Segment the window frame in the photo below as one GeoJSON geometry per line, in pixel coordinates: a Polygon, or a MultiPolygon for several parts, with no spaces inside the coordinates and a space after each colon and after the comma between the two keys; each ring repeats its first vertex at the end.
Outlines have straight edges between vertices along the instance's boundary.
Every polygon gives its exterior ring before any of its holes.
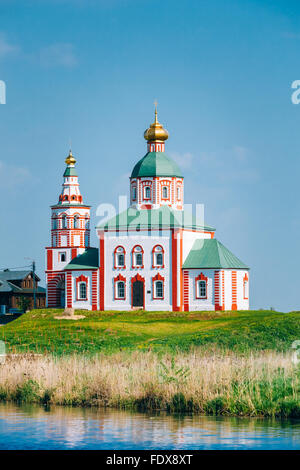
{"type": "Polygon", "coordinates": [[[145,185],[143,189],[143,199],[148,201],[152,199],[151,186],[149,185],[145,185]],[[149,191],[149,196],[147,196],[147,192],[149,191]]]}
{"type": "Polygon", "coordinates": [[[163,246],[158,244],[159,245],[155,245],[152,250],[152,268],[159,268],[163,269],[165,266],[165,254],[163,246]],[[162,264],[157,264],[157,255],[160,254],[162,255],[162,264]]]}
{"type": "Polygon", "coordinates": [[[144,267],[144,251],[141,245],[135,245],[132,249],[131,253],[132,263],[132,268],[143,269],[144,267]],[[142,263],[141,265],[137,265],[136,262],[136,255],[139,255],[139,253],[142,257],[142,263]],[[140,249],[138,252],[137,249],[140,249]]]}
{"type": "Polygon", "coordinates": [[[77,278],[76,279],[76,300],[79,301],[88,301],[88,277],[82,275],[77,278]],[[80,285],[85,282],[86,296],[85,298],[81,298],[80,295],[80,285]]]}
{"type": "Polygon", "coordinates": [[[87,283],[84,281],[80,281],[78,285],[78,300],[87,300],[87,283]],[[82,295],[81,290],[82,287],[84,287],[84,296],[82,295]]]}
{"type": "Polygon", "coordinates": [[[125,248],[121,245],[118,245],[114,250],[114,269],[126,269],[126,252],[125,248]],[[119,262],[118,258],[121,253],[124,257],[124,265],[120,265],[119,262]]]}
{"type": "Polygon", "coordinates": [[[162,186],[162,199],[165,200],[169,200],[169,187],[167,185],[163,185],[165,186],[162,186]],[[167,193],[166,197],[164,194],[164,190],[166,190],[166,195],[167,193]]]}
{"type": "Polygon", "coordinates": [[[67,216],[66,214],[62,214],[61,217],[61,229],[64,230],[68,229],[68,223],[67,216]]]}
{"type": "Polygon", "coordinates": [[[158,280],[154,282],[155,290],[155,299],[163,299],[164,297],[164,286],[163,281],[159,280],[158,280]],[[158,285],[160,289],[161,287],[161,295],[158,295],[158,285]]]}
{"type": "Polygon", "coordinates": [[[132,201],[136,201],[137,199],[137,188],[136,184],[132,186],[132,201]]]}
{"type": "Polygon", "coordinates": [[[152,279],[152,299],[155,300],[164,300],[165,294],[165,286],[164,277],[157,273],[152,279]],[[162,283],[162,295],[161,297],[157,297],[157,283],[160,282],[162,283]]]}
{"type": "Polygon", "coordinates": [[[82,228],[80,226],[80,215],[78,214],[74,214],[73,219],[73,227],[74,229],[78,229],[82,228]]]}
{"type": "Polygon", "coordinates": [[[208,298],[208,278],[202,273],[195,278],[195,298],[200,300],[204,300],[208,298]],[[201,295],[201,291],[200,282],[205,282],[205,295],[201,295]]]}
{"type": "Polygon", "coordinates": [[[114,278],[114,300],[126,300],[126,278],[119,274],[118,276],[114,278]],[[123,283],[124,285],[124,297],[119,297],[119,283],[123,283]]]}
{"type": "Polygon", "coordinates": [[[66,255],[67,255],[66,251],[62,251],[64,252],[59,252],[58,254],[59,262],[65,262],[67,257],[66,255]],[[65,258],[64,260],[60,259],[62,258],[63,255],[65,258]]]}

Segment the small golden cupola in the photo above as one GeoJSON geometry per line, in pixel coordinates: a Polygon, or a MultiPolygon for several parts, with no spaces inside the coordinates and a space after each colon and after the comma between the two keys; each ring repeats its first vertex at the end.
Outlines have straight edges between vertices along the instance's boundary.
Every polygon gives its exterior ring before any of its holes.
{"type": "Polygon", "coordinates": [[[144,133],[144,137],[148,142],[147,146],[148,152],[164,152],[165,148],[165,142],[169,136],[168,132],[163,126],[163,125],[158,122],[157,115],[157,103],[155,103],[155,119],[148,129],[146,129],[144,133]]]}
{"type": "Polygon", "coordinates": [[[76,162],[76,160],[74,156],[72,154],[71,148],[69,152],[69,153],[65,160],[65,162],[69,167],[69,165],[74,166],[76,162]]]}

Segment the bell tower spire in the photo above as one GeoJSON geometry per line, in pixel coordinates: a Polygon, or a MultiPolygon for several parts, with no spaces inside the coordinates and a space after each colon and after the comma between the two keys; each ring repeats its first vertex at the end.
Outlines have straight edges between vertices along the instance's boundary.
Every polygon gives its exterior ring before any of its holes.
{"type": "Polygon", "coordinates": [[[78,255],[83,253],[90,245],[90,206],[83,204],[83,199],[80,193],[77,171],[75,167],[76,159],[70,150],[68,155],[65,160],[66,166],[63,176],[64,180],[58,202],[56,205],[51,206],[52,213],[51,220],[51,245],[46,248],[46,263],[47,293],[47,305],[53,307],[60,305],[60,297],[57,286],[65,282],[65,277],[64,268],[70,261],[78,255]]]}
{"type": "Polygon", "coordinates": [[[62,204],[63,205],[72,203],[73,204],[82,204],[83,202],[79,187],[78,178],[77,172],[75,167],[76,159],[73,155],[71,149],[70,149],[69,153],[65,160],[67,166],[64,173],[63,178],[64,176],[64,181],[58,204],[62,204]]]}

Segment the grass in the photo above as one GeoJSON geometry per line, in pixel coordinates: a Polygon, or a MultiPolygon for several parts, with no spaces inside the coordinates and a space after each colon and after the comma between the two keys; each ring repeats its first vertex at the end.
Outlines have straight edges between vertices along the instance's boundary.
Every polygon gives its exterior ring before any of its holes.
{"type": "Polygon", "coordinates": [[[166,410],[172,412],[191,412],[226,415],[300,417],[300,379],[299,366],[294,365],[291,359],[291,343],[300,338],[300,312],[280,313],[272,311],[175,313],[171,312],[75,312],[87,316],[80,320],[56,320],[63,311],[56,308],[32,311],[0,327],[0,339],[4,340],[8,355],[4,364],[0,365],[0,400],[16,402],[86,406],[104,406],[145,410],[166,410]]]}
{"type": "Polygon", "coordinates": [[[53,317],[63,314],[61,309],[44,309],[32,311],[23,315],[14,321],[0,327],[0,340],[5,340],[7,352],[16,353],[38,353],[42,354],[51,353],[57,355],[79,353],[79,354],[112,353],[119,351],[151,350],[157,352],[186,352],[195,347],[206,347],[210,345],[239,352],[264,350],[287,351],[294,340],[300,339],[300,312],[282,313],[271,311],[215,312],[192,312],[188,313],[158,312],[96,312],[76,311],[76,313],[87,315],[84,319],[76,321],[70,320],[57,320],[53,317]]]}
{"type": "Polygon", "coordinates": [[[197,348],[187,353],[167,354],[162,355],[152,352],[120,352],[107,355],[103,353],[91,356],[71,355],[62,357],[24,355],[17,358],[8,356],[6,362],[0,366],[0,400],[22,403],[33,403],[81,406],[99,406],[143,410],[166,410],[170,412],[192,412],[219,415],[296,417],[300,418],[300,370],[292,363],[289,353],[268,352],[243,354],[211,348],[205,350],[197,348]]]}

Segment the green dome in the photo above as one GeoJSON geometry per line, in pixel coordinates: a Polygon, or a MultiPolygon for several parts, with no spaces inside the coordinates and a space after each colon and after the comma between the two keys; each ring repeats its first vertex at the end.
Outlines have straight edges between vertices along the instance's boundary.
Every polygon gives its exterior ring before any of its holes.
{"type": "Polygon", "coordinates": [[[169,157],[163,152],[148,152],[135,166],[131,174],[131,178],[140,177],[152,177],[156,176],[175,177],[183,177],[179,168],[177,164],[169,157]]]}

